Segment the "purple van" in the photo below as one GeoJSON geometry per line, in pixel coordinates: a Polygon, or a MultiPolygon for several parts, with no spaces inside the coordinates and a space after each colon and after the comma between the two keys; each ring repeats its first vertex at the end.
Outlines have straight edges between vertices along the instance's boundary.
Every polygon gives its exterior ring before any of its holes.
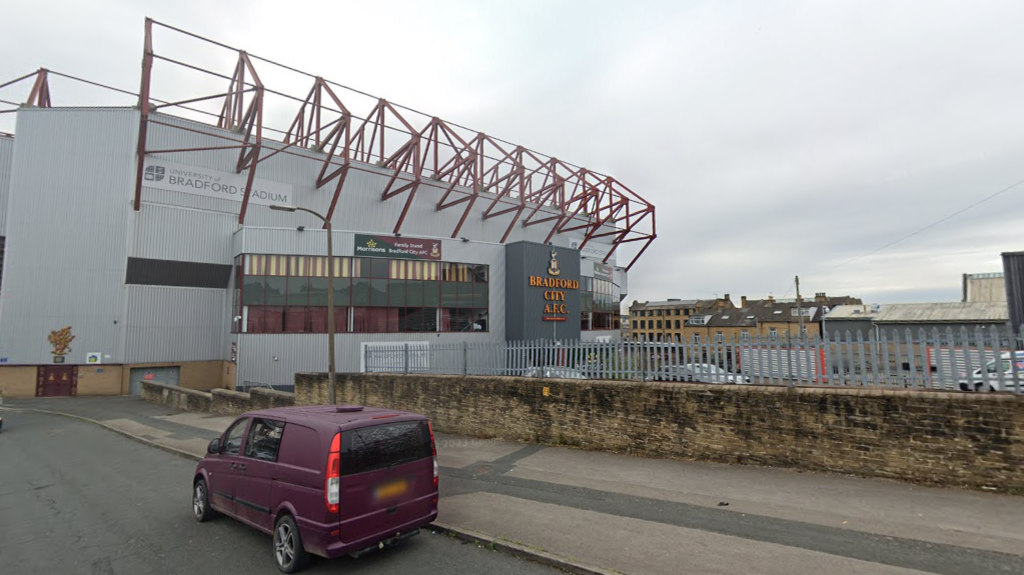
{"type": "Polygon", "coordinates": [[[193,481],[193,514],[200,523],[221,512],[273,536],[274,556],[279,569],[288,574],[306,567],[311,554],[329,558],[349,554],[357,557],[373,549],[382,549],[412,536],[436,518],[438,501],[438,468],[432,428],[425,416],[413,413],[358,406],[284,407],[245,413],[208,446],[208,453],[198,464],[193,481]]]}

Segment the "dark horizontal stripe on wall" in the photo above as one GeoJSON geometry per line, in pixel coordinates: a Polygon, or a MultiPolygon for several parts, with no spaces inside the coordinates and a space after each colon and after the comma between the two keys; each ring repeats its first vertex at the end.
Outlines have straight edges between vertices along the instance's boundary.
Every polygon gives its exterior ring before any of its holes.
{"type": "Polygon", "coordinates": [[[218,288],[224,289],[228,287],[233,266],[225,264],[216,264],[128,257],[126,284],[181,287],[218,288]]]}

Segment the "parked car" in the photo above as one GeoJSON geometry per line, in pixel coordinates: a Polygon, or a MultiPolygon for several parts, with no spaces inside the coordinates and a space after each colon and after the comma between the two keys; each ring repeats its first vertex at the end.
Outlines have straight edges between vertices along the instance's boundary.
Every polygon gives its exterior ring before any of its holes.
{"type": "Polygon", "coordinates": [[[1014,373],[1016,369],[1018,379],[1024,384],[1024,350],[1014,352],[1003,352],[998,362],[994,359],[990,361],[982,368],[975,369],[969,377],[962,373],[958,383],[960,390],[965,391],[1015,391],[1017,386],[1014,377],[1014,373]],[[1002,376],[1000,376],[999,370],[1002,370],[1002,376]],[[1000,377],[1004,380],[1000,384],[1000,377]],[[1016,367],[1011,363],[1016,362],[1016,367]]]}
{"type": "Polygon", "coordinates": [[[432,427],[425,416],[413,413],[358,406],[311,406],[278,408],[246,413],[237,418],[222,436],[209,443],[207,455],[198,463],[193,479],[192,508],[196,521],[205,522],[220,512],[273,536],[273,555],[279,569],[289,574],[306,567],[311,554],[329,558],[347,555],[358,556],[375,549],[388,547],[413,535],[436,518],[438,501],[438,467],[432,427]]]}
{"type": "Polygon", "coordinates": [[[546,365],[543,367],[529,367],[522,372],[523,378],[542,378],[566,380],[590,380],[580,369],[574,369],[570,367],[564,367],[560,365],[546,365]]]}
{"type": "Polygon", "coordinates": [[[675,365],[664,365],[649,378],[659,381],[679,381],[713,383],[746,384],[751,384],[751,379],[746,376],[735,374],[713,364],[701,363],[697,364],[675,365]]]}

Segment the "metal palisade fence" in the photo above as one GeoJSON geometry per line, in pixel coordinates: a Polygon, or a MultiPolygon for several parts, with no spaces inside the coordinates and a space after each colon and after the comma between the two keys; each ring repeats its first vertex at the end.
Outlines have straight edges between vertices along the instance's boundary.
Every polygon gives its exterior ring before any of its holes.
{"type": "Polygon", "coordinates": [[[497,343],[364,343],[364,371],[368,372],[465,375],[493,375],[648,382],[665,381],[796,386],[827,386],[1003,392],[1022,393],[1024,382],[1024,341],[1008,330],[933,329],[864,335],[860,332],[798,337],[724,336],[678,343],[625,341],[603,342],[569,341],[516,341],[497,343]]]}

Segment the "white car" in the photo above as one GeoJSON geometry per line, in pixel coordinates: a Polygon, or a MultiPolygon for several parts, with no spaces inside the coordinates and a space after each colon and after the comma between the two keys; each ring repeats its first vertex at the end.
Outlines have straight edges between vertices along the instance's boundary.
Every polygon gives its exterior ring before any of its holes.
{"type": "Polygon", "coordinates": [[[653,375],[652,379],[663,381],[684,381],[710,383],[743,384],[751,384],[749,377],[732,373],[716,365],[704,363],[677,365],[665,365],[653,375]]]}
{"type": "Polygon", "coordinates": [[[526,369],[522,375],[525,377],[535,377],[569,379],[590,379],[579,371],[572,368],[561,366],[545,366],[541,368],[535,367],[526,369]]]}
{"type": "Polygon", "coordinates": [[[962,373],[958,383],[961,391],[985,391],[987,386],[987,391],[1016,391],[1018,383],[1014,380],[1014,370],[1017,374],[1017,380],[1024,386],[1024,351],[1002,352],[998,366],[996,360],[989,361],[983,368],[975,369],[969,377],[962,373]],[[1000,383],[1000,368],[1002,372],[1002,383],[1000,383]],[[1016,363],[1016,367],[1012,364],[1011,360],[1016,363]]]}

